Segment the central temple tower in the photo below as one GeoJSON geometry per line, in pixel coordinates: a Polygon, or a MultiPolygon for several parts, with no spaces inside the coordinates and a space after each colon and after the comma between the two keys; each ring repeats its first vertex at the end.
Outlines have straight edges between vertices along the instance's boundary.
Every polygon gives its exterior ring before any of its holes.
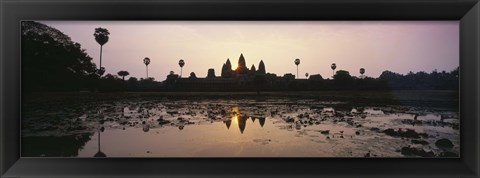
{"type": "Polygon", "coordinates": [[[246,62],[244,57],[243,54],[244,53],[242,53],[239,58],[238,63],[237,69],[235,69],[235,73],[238,74],[247,74],[249,70],[248,69],[246,66],[246,62]]]}

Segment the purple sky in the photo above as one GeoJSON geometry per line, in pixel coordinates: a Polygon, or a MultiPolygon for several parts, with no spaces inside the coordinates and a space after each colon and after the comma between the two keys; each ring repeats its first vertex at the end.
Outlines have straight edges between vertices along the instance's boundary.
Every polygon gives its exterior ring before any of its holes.
{"type": "Polygon", "coordinates": [[[180,74],[179,59],[184,59],[186,64],[183,68],[183,76],[187,78],[190,72],[195,72],[198,77],[206,77],[208,68],[214,68],[216,75],[220,75],[222,64],[229,58],[235,68],[241,52],[244,56],[249,69],[253,63],[257,69],[260,60],[264,61],[267,71],[282,76],[286,73],[296,73],[295,58],[301,59],[299,70],[300,77],[304,79],[305,73],[314,74],[320,74],[325,78],[331,77],[330,63],[336,63],[338,70],[348,70],[352,76],[359,76],[359,68],[366,68],[366,76],[377,77],[385,70],[405,74],[411,71],[415,72],[422,71],[430,72],[435,69],[450,71],[459,66],[459,21],[294,21],[283,22],[243,21],[126,21],[122,22],[104,21],[41,21],[41,23],[54,27],[71,37],[73,41],[80,43],[98,66],[100,47],[93,38],[94,29],[98,27],[107,28],[110,32],[110,40],[103,48],[102,64],[106,69],[106,73],[116,74],[119,70],[128,70],[131,76],[139,78],[146,76],[143,58],[148,57],[152,60],[149,69],[149,76],[161,81],[165,80],[170,70],[180,74]]]}

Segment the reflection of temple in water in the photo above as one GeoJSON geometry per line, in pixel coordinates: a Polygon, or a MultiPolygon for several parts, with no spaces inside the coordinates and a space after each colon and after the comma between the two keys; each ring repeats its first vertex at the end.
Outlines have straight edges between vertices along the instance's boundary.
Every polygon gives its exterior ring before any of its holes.
{"type": "MultiPolygon", "coordinates": [[[[261,128],[262,127],[263,127],[265,123],[265,117],[262,117],[258,118],[261,128]]],[[[255,118],[253,117],[252,116],[252,121],[255,122],[255,118]]]]}
{"type": "Polygon", "coordinates": [[[260,117],[256,118],[254,117],[250,117],[244,114],[242,115],[239,114],[238,107],[236,106],[232,108],[232,117],[224,122],[227,127],[228,130],[233,122],[237,123],[239,127],[241,133],[243,134],[244,131],[246,127],[246,123],[248,119],[251,119],[253,124],[254,123],[257,118],[259,121],[260,126],[263,127],[265,123],[266,118],[264,117],[260,117]]]}
{"type": "Polygon", "coordinates": [[[227,129],[229,129],[232,121],[230,120],[224,121],[225,125],[226,123],[227,129]]]}

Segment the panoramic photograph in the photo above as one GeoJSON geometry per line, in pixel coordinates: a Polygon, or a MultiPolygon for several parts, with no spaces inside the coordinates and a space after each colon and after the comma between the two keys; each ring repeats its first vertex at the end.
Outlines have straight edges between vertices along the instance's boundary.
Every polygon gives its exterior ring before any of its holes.
{"type": "Polygon", "coordinates": [[[174,157],[207,158],[212,157],[245,158],[270,157],[339,158],[460,158],[459,74],[459,21],[22,21],[21,26],[21,157],[140,157],[155,158],[174,157]]]}

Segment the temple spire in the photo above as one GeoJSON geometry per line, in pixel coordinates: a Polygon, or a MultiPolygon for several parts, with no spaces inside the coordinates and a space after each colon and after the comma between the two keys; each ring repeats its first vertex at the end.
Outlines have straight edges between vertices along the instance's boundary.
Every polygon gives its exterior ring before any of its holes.
{"type": "Polygon", "coordinates": [[[241,57],[239,57],[237,69],[235,69],[235,73],[238,74],[246,74],[250,71],[249,70],[246,66],[245,58],[244,57],[242,52],[240,56],[241,57]]]}
{"type": "Polygon", "coordinates": [[[239,58],[238,65],[240,67],[246,67],[246,64],[245,59],[243,55],[243,54],[242,52],[239,58]]]}
{"type": "Polygon", "coordinates": [[[266,74],[265,64],[264,63],[262,59],[259,64],[259,66],[257,72],[260,74],[266,74]]]}
{"type": "Polygon", "coordinates": [[[231,67],[232,69],[231,63],[228,57],[227,60],[225,64],[226,65],[226,69],[231,71],[232,70],[231,67]]]}

